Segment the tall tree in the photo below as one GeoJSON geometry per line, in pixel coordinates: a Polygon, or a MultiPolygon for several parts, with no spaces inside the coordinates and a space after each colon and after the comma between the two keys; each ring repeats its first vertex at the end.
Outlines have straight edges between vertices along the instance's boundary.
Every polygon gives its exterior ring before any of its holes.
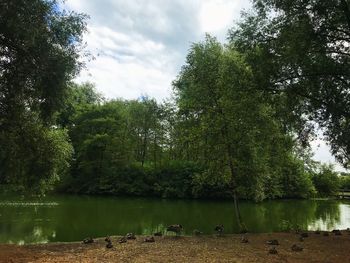
{"type": "Polygon", "coordinates": [[[42,180],[50,181],[55,175],[56,162],[66,162],[66,157],[57,159],[42,149],[46,147],[51,147],[50,151],[59,151],[59,141],[63,142],[62,137],[52,136],[59,131],[51,126],[53,113],[61,108],[65,91],[69,82],[79,71],[81,64],[78,59],[83,48],[82,35],[86,29],[85,15],[70,12],[62,11],[57,0],[27,0],[7,1],[1,0],[0,5],[0,146],[0,160],[2,168],[0,172],[0,183],[17,183],[22,185],[31,186],[42,180]],[[53,165],[44,173],[40,172],[43,163],[53,165]]]}
{"type": "Polygon", "coordinates": [[[187,61],[174,85],[180,117],[184,122],[191,122],[186,126],[188,130],[187,142],[196,159],[206,166],[208,176],[216,178],[221,175],[221,180],[228,182],[234,201],[237,223],[244,229],[238,206],[238,191],[244,184],[244,180],[255,186],[253,197],[259,199],[264,197],[257,195],[264,192],[262,183],[271,172],[275,160],[279,152],[284,157],[288,156],[283,152],[290,152],[292,142],[289,137],[284,135],[280,123],[274,119],[274,109],[263,99],[263,93],[255,89],[251,70],[245,61],[243,56],[231,47],[224,47],[214,38],[207,36],[205,41],[193,45],[187,57],[187,61]]]}
{"type": "Polygon", "coordinates": [[[305,128],[299,127],[300,136],[305,139],[315,125],[323,129],[327,139],[330,143],[333,153],[345,167],[350,163],[350,20],[350,5],[348,0],[317,1],[291,0],[254,0],[254,12],[246,14],[242,23],[231,31],[230,35],[231,41],[236,48],[247,55],[247,59],[253,70],[259,89],[287,97],[284,111],[289,118],[287,122],[294,120],[296,124],[302,124],[305,128]]]}

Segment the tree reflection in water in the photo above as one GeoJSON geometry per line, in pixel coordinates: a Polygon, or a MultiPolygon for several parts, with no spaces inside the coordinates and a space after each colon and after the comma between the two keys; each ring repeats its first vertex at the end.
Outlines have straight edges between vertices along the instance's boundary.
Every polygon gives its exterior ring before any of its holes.
{"type": "MultiPolygon", "coordinates": [[[[0,202],[0,243],[39,243],[63,241],[77,241],[89,236],[95,237],[109,235],[122,235],[128,232],[147,235],[164,230],[168,224],[183,224],[185,234],[192,234],[193,229],[198,229],[206,234],[213,234],[213,227],[218,224],[225,224],[225,233],[234,233],[238,231],[234,217],[233,203],[226,201],[167,200],[135,198],[96,197],[77,196],[56,196],[43,199],[18,202],[17,198],[7,197],[6,201],[0,202]]],[[[350,216],[350,202],[345,200],[275,200],[260,203],[242,202],[240,209],[246,225],[250,232],[264,232],[283,231],[281,222],[289,222],[291,226],[314,230],[331,230],[337,228],[345,228],[350,227],[349,214],[350,216]]]]}

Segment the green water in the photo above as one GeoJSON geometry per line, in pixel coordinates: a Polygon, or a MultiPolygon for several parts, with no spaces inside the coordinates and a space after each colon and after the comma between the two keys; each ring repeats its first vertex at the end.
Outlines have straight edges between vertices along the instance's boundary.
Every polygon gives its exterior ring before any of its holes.
{"type": "MultiPolygon", "coordinates": [[[[42,199],[30,200],[22,198],[2,197],[0,204],[0,243],[39,243],[65,241],[78,241],[88,236],[97,237],[108,235],[122,235],[128,232],[133,232],[137,234],[150,234],[156,231],[161,231],[169,224],[183,224],[185,234],[191,234],[194,229],[198,229],[207,234],[212,234],[214,226],[218,224],[224,224],[226,233],[234,233],[238,231],[234,220],[232,203],[227,201],[162,200],[156,199],[132,198],[69,196],[55,196],[42,199]]],[[[283,230],[287,224],[298,225],[304,229],[315,230],[331,230],[335,228],[345,229],[350,226],[350,202],[334,200],[280,200],[276,201],[269,201],[257,204],[250,202],[242,202],[240,207],[243,218],[250,232],[270,232],[283,230]]]]}

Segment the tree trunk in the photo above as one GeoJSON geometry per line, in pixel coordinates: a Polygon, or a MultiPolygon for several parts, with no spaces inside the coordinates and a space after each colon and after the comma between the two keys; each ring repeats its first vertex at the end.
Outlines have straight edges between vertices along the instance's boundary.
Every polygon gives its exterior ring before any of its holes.
{"type": "Polygon", "coordinates": [[[142,148],[141,165],[143,168],[144,164],[146,156],[147,147],[148,135],[148,130],[144,130],[143,147],[142,145],[143,150],[142,148]]]}
{"type": "Polygon", "coordinates": [[[154,145],[154,149],[153,149],[154,151],[153,153],[154,157],[153,155],[154,163],[154,167],[156,170],[157,166],[157,139],[156,135],[154,135],[154,139],[153,143],[154,145]]]}
{"type": "MultiPolygon", "coordinates": [[[[229,155],[229,163],[231,175],[231,186],[234,202],[234,206],[236,219],[240,230],[241,231],[245,230],[243,228],[242,220],[239,208],[237,193],[236,189],[237,187],[234,177],[235,176],[233,162],[232,164],[232,160],[229,155]]],[[[228,149],[230,148],[228,145],[228,149]]]]}
{"type": "Polygon", "coordinates": [[[238,223],[240,230],[240,231],[244,231],[243,227],[242,220],[239,208],[237,194],[236,195],[236,191],[235,189],[231,190],[233,191],[234,205],[235,209],[236,219],[238,223]]]}
{"type": "Polygon", "coordinates": [[[236,219],[240,230],[241,232],[246,231],[245,225],[243,224],[242,219],[239,208],[237,193],[237,184],[235,178],[235,172],[234,165],[232,159],[232,146],[230,140],[229,141],[228,124],[225,114],[223,110],[219,105],[218,103],[215,104],[218,106],[219,112],[223,119],[223,125],[221,129],[221,133],[226,147],[227,157],[228,159],[231,176],[231,183],[230,181],[234,202],[234,206],[236,219]]]}

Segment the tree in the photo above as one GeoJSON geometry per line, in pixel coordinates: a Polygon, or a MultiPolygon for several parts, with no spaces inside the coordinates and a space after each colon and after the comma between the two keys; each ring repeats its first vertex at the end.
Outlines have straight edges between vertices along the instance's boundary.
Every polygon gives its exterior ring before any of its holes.
{"type": "Polygon", "coordinates": [[[334,170],[332,166],[325,165],[321,165],[318,170],[319,171],[316,171],[312,179],[315,186],[317,192],[319,196],[325,197],[334,195],[339,190],[340,184],[341,183],[337,173],[334,170]]]}
{"type": "Polygon", "coordinates": [[[194,44],[190,49],[187,60],[174,84],[174,88],[181,122],[191,124],[181,126],[189,129],[183,141],[188,145],[189,151],[195,157],[191,157],[206,166],[206,179],[221,177],[220,181],[226,181],[233,196],[237,223],[243,228],[238,206],[238,192],[242,192],[242,188],[250,187],[250,197],[260,201],[264,198],[266,180],[275,176],[273,170],[284,166],[282,160],[292,153],[293,141],[291,137],[283,133],[282,125],[274,118],[275,114],[274,109],[265,100],[262,92],[254,88],[254,83],[251,70],[245,60],[244,56],[230,46],[224,47],[213,38],[208,35],[204,42],[194,44]]]}
{"type": "Polygon", "coordinates": [[[347,0],[320,1],[286,0],[279,1],[271,0],[254,0],[254,13],[246,14],[242,23],[231,31],[230,36],[231,42],[237,49],[246,54],[247,61],[252,68],[259,89],[277,96],[286,96],[286,103],[281,112],[286,113],[286,121],[295,125],[302,140],[307,141],[310,133],[317,127],[323,129],[327,139],[330,143],[332,152],[345,167],[349,164],[350,158],[350,84],[350,54],[349,50],[350,38],[350,6],[347,0]]]}
{"type": "Polygon", "coordinates": [[[19,123],[10,131],[0,131],[0,185],[6,185],[6,189],[15,191],[37,193],[42,194],[51,189],[54,184],[60,180],[60,177],[64,176],[68,171],[73,151],[72,145],[69,143],[67,131],[62,129],[48,128],[38,121],[38,116],[28,114],[27,116],[23,116],[19,123]]]}
{"type": "Polygon", "coordinates": [[[85,187],[85,191],[89,193],[97,191],[108,185],[103,183],[109,178],[114,175],[118,169],[122,169],[127,166],[132,158],[133,149],[129,149],[130,143],[128,135],[125,131],[126,129],[126,122],[122,112],[121,104],[117,102],[110,102],[103,105],[88,105],[77,114],[73,121],[75,125],[71,127],[70,134],[75,151],[75,161],[72,167],[72,177],[76,179],[77,185],[82,189],[77,189],[78,192],[85,187]]]}
{"type": "Polygon", "coordinates": [[[4,119],[14,119],[25,110],[39,111],[42,117],[49,118],[55,110],[60,108],[64,92],[68,83],[78,72],[81,64],[78,60],[82,47],[82,34],[86,31],[85,15],[72,12],[61,11],[56,1],[30,0],[21,0],[19,1],[1,1],[0,6],[0,70],[1,74],[0,85],[0,118],[2,126],[4,119]]]}
{"type": "Polygon", "coordinates": [[[16,1],[0,1],[0,146],[0,161],[2,165],[0,176],[0,183],[17,184],[18,188],[25,187],[32,189],[42,181],[50,182],[53,177],[57,177],[57,167],[66,162],[70,151],[68,139],[64,131],[56,129],[52,124],[54,112],[60,109],[68,83],[79,71],[81,64],[78,59],[83,48],[82,35],[86,31],[85,15],[63,11],[60,8],[57,1],[31,0],[20,0],[16,1]]]}
{"type": "Polygon", "coordinates": [[[102,102],[103,98],[101,94],[97,92],[93,84],[86,82],[88,83],[78,84],[73,82],[70,83],[65,92],[64,100],[64,104],[57,114],[56,123],[63,127],[69,127],[73,124],[73,120],[80,111],[84,110],[85,107],[89,105],[96,105],[102,102]]]}

